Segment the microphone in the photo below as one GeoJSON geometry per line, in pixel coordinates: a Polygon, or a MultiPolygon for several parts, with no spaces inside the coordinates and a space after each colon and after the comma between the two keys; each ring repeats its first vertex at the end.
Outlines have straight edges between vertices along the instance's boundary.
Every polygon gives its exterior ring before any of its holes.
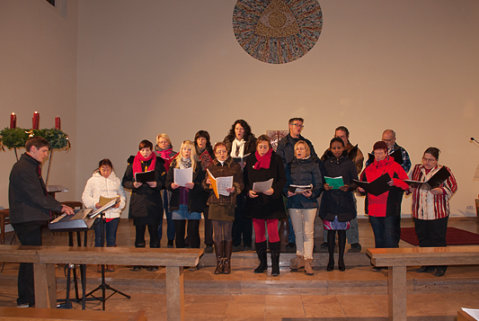
{"type": "Polygon", "coordinates": [[[479,144],[479,141],[477,140],[473,137],[471,137],[470,140],[472,142],[476,142],[474,143],[479,144]]]}

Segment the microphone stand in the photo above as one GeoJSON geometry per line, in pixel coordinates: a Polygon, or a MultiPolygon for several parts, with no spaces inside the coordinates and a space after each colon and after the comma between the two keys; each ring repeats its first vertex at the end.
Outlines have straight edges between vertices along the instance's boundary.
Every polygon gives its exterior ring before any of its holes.
{"type": "MultiPolygon", "coordinates": [[[[101,284],[97,287],[85,295],[85,298],[92,295],[92,298],[98,300],[102,302],[102,309],[105,310],[105,304],[106,300],[113,296],[116,292],[117,293],[129,299],[132,297],[112,287],[106,283],[105,278],[105,265],[101,265],[101,284]],[[97,297],[93,294],[100,289],[101,291],[101,297],[97,297]],[[106,297],[106,290],[112,291],[112,293],[106,297]]],[[[103,241],[106,242],[105,221],[105,216],[104,211],[100,211],[100,221],[102,232],[101,231],[103,241]]],[[[104,242],[103,245],[104,247],[104,242]]]]}

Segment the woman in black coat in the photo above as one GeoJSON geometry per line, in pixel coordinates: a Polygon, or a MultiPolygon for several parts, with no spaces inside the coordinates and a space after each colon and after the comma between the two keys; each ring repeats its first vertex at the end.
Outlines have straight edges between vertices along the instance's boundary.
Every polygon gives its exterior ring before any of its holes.
{"type": "MultiPolygon", "coordinates": [[[[129,211],[129,218],[133,218],[136,230],[135,247],[145,247],[145,231],[147,225],[150,237],[150,248],[160,248],[160,240],[158,236],[158,227],[163,215],[163,208],[161,194],[161,190],[164,186],[165,178],[165,170],[163,160],[153,152],[153,144],[147,140],[142,140],[139,145],[139,151],[135,156],[131,156],[128,161],[129,164],[124,174],[122,181],[122,186],[127,189],[130,189],[132,193],[130,200],[129,211]],[[135,174],[149,171],[153,171],[154,175],[153,180],[142,183],[135,180],[135,174]]],[[[132,269],[136,271],[141,268],[136,266],[132,269]]],[[[150,271],[156,268],[151,266],[150,271]]]]}
{"type": "Polygon", "coordinates": [[[347,156],[345,149],[344,143],[341,138],[336,137],[331,140],[330,145],[330,149],[327,153],[327,157],[323,163],[324,169],[323,173],[325,177],[342,177],[344,185],[336,189],[327,183],[324,184],[324,192],[321,202],[319,215],[323,220],[323,227],[328,233],[328,243],[329,261],[326,269],[330,271],[334,269],[334,256],[335,238],[336,230],[338,234],[339,257],[338,260],[338,267],[340,271],[345,271],[344,254],[346,239],[346,230],[349,229],[351,220],[357,216],[355,201],[353,193],[354,187],[353,179],[357,179],[357,174],[355,165],[347,156]]]}
{"type": "Polygon", "coordinates": [[[278,220],[286,217],[282,195],[282,190],[286,180],[283,164],[281,159],[272,149],[269,137],[265,135],[261,135],[257,140],[256,146],[256,152],[246,158],[246,164],[244,168],[245,188],[248,196],[246,206],[246,212],[253,220],[253,226],[255,231],[256,249],[257,254],[261,264],[255,269],[255,273],[262,273],[267,269],[266,250],[266,236],[265,225],[267,225],[272,264],[272,275],[275,276],[279,275],[279,266],[280,240],[278,230],[278,220]],[[272,179],[272,184],[270,188],[260,193],[253,185],[258,182],[264,182],[272,179]]]}

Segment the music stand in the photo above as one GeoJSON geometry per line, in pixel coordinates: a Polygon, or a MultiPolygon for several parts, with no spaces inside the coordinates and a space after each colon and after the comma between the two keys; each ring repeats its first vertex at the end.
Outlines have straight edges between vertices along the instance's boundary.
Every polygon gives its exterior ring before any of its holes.
{"type": "MultiPolygon", "coordinates": [[[[85,295],[84,298],[90,296],[94,299],[102,302],[102,309],[105,310],[105,306],[106,300],[113,296],[113,295],[117,293],[129,299],[132,297],[112,287],[106,283],[105,278],[105,266],[103,263],[101,266],[101,281],[100,285],[85,295]],[[94,293],[99,290],[101,290],[101,297],[94,296],[94,293]],[[106,296],[106,290],[113,291],[107,298],[106,296]]],[[[105,228],[105,215],[104,211],[109,208],[115,205],[118,201],[111,201],[90,215],[91,218],[96,217],[94,216],[100,215],[100,221],[102,232],[102,238],[104,242],[106,237],[105,228]]]]}

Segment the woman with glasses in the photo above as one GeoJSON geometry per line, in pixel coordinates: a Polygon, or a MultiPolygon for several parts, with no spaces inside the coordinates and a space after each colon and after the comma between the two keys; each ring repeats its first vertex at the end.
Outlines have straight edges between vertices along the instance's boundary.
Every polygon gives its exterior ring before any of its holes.
{"type": "Polygon", "coordinates": [[[228,154],[226,146],[223,142],[215,143],[214,150],[215,158],[207,169],[214,178],[227,177],[232,177],[232,186],[227,188],[225,193],[216,195],[212,190],[212,178],[208,177],[205,179],[203,187],[210,191],[208,200],[209,212],[208,214],[213,223],[214,237],[214,244],[217,262],[214,274],[229,274],[231,270],[232,236],[232,227],[237,195],[240,194],[243,188],[243,182],[241,168],[228,154]]]}
{"type": "MultiPolygon", "coordinates": [[[[446,174],[442,177],[447,177],[439,185],[432,188],[427,184],[423,184],[410,188],[413,197],[412,202],[412,212],[415,225],[415,229],[419,242],[420,247],[446,247],[446,236],[447,224],[450,211],[449,206],[449,200],[457,189],[457,183],[455,178],[450,169],[443,165],[438,164],[440,149],[433,147],[428,147],[424,153],[421,164],[416,164],[410,177],[414,181],[426,182],[437,173],[441,171],[446,174]]],[[[447,266],[423,266],[416,271],[421,272],[433,272],[437,276],[442,276],[446,273],[447,266]]]]}
{"type": "MultiPolygon", "coordinates": [[[[165,172],[168,172],[171,163],[173,159],[177,154],[172,147],[171,141],[168,135],[164,133],[159,133],[156,138],[156,142],[155,151],[157,155],[162,158],[164,162],[165,172]]],[[[167,244],[168,248],[172,248],[174,245],[175,232],[174,225],[169,208],[169,202],[171,198],[171,192],[165,188],[161,190],[162,196],[163,204],[167,221],[167,236],[168,242],[167,244]]],[[[158,231],[158,235],[160,242],[162,238],[162,226],[163,220],[161,220],[159,226],[158,231]]]]}

